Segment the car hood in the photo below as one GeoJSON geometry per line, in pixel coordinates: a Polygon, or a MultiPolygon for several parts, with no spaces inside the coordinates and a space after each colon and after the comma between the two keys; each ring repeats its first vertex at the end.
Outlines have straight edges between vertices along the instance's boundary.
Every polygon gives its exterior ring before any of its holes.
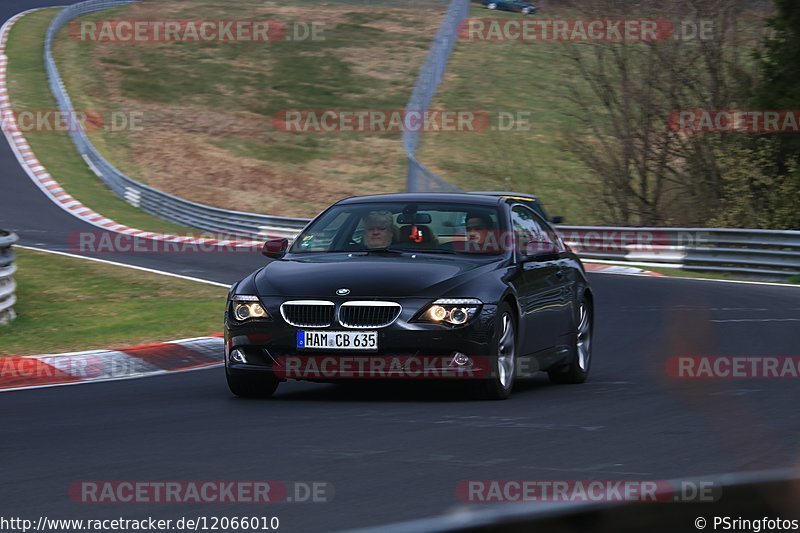
{"type": "Polygon", "coordinates": [[[411,297],[435,297],[481,273],[497,268],[497,263],[465,259],[452,256],[427,256],[419,253],[414,259],[410,256],[356,256],[350,257],[346,254],[320,254],[308,258],[276,260],[267,265],[255,274],[254,283],[259,294],[263,296],[330,298],[336,297],[338,289],[349,289],[348,298],[390,297],[394,298],[411,297]]]}

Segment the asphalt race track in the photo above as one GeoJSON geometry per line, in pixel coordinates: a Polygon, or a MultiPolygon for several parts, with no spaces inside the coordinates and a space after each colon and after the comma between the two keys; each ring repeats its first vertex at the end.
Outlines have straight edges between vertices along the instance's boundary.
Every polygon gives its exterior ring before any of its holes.
{"type": "MultiPolygon", "coordinates": [[[[665,372],[666,359],[675,355],[798,355],[797,328],[800,315],[800,288],[609,275],[593,275],[597,304],[592,375],[586,385],[553,386],[543,377],[518,384],[510,400],[503,402],[461,401],[458,387],[399,383],[389,386],[282,383],[274,400],[244,401],[230,396],[220,368],[145,379],[14,392],[0,394],[0,486],[0,515],[61,518],[279,516],[283,531],[320,531],[375,525],[439,514],[465,506],[456,497],[456,482],[467,479],[609,479],[654,480],[800,465],[800,418],[796,380],[677,380],[665,372]],[[336,488],[332,503],[287,503],[266,507],[250,505],[86,505],[70,500],[68,487],[81,480],[245,480],[328,481],[336,488]]],[[[97,230],[53,206],[21,169],[4,141],[0,147],[0,227],[17,231],[24,245],[66,251],[69,233],[97,230]]],[[[240,254],[111,254],[109,259],[222,282],[233,282],[263,261],[260,256],[240,254]]],[[[49,2],[5,0],[0,7],[0,19],[49,2]]]]}

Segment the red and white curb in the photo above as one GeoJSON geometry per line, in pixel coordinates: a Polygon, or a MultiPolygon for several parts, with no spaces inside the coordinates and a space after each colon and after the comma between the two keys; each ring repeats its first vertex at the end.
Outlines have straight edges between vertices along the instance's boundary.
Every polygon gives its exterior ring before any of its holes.
{"type": "MultiPolygon", "coordinates": [[[[663,274],[658,273],[631,266],[622,265],[604,264],[590,263],[583,260],[585,270],[588,272],[610,274],[632,275],[662,277],[663,274]]],[[[667,267],[672,265],[663,265],[667,267]]]]}
{"type": "Polygon", "coordinates": [[[223,337],[199,337],[155,344],[137,346],[115,350],[96,350],[79,352],[18,357],[0,357],[0,392],[93,382],[122,380],[205,368],[223,364],[224,342],[223,337]]]}
{"type": "Polygon", "coordinates": [[[87,207],[64,190],[60,185],[48,172],[34,154],[24,135],[17,124],[10,100],[7,81],[7,72],[8,58],[5,53],[9,33],[15,22],[27,14],[38,10],[33,9],[20,13],[7,20],[0,30],[0,120],[3,132],[17,159],[32,181],[57,205],[72,215],[101,229],[141,238],[170,242],[217,246],[257,247],[264,243],[260,241],[247,241],[201,238],[148,232],[126,226],[104,216],[87,207]]]}

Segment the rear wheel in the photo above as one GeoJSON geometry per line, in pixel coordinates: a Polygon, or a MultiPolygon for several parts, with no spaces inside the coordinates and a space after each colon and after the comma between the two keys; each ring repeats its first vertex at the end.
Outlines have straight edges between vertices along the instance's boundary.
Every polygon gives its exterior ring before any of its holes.
{"type": "Polygon", "coordinates": [[[515,316],[509,304],[503,302],[498,309],[493,343],[494,347],[492,357],[489,358],[491,374],[490,379],[477,383],[477,396],[482,399],[501,400],[508,398],[513,387],[516,367],[516,327],[515,316]]]}
{"type": "Polygon", "coordinates": [[[564,384],[574,384],[583,383],[587,379],[591,365],[592,333],[592,326],[593,312],[591,306],[584,296],[579,307],[575,338],[571,362],[567,365],[556,368],[548,371],[550,382],[564,384]]]}
{"type": "Polygon", "coordinates": [[[488,9],[492,10],[497,9],[497,4],[493,2],[491,2],[486,5],[487,9],[488,9]]]}
{"type": "Polygon", "coordinates": [[[271,372],[255,372],[244,374],[231,374],[226,368],[226,377],[229,388],[232,393],[237,396],[247,398],[264,398],[271,397],[277,388],[279,381],[271,372]]]}

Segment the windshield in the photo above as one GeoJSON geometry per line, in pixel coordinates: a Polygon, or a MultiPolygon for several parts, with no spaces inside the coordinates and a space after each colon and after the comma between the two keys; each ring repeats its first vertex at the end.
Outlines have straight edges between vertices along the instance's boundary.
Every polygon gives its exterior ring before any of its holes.
{"type": "Polygon", "coordinates": [[[395,251],[402,252],[496,255],[504,253],[500,246],[483,245],[487,235],[492,235],[502,228],[498,208],[465,204],[443,203],[376,203],[340,204],[331,208],[299,235],[289,251],[294,253],[395,251]]]}

